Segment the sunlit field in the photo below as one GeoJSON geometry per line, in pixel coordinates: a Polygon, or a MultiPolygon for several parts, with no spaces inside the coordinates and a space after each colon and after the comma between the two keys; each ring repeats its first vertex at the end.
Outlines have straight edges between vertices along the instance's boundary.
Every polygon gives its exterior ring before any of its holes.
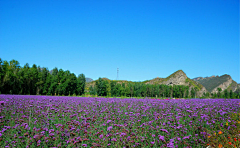
{"type": "Polygon", "coordinates": [[[211,146],[212,147],[240,147],[240,99],[174,99],[163,100],[157,99],[132,99],[110,98],[64,97],[38,96],[10,95],[0,95],[0,147],[60,147],[115,147],[124,148],[136,147],[140,148],[145,147],[177,147],[181,148],[186,147],[199,148],[211,146]]]}

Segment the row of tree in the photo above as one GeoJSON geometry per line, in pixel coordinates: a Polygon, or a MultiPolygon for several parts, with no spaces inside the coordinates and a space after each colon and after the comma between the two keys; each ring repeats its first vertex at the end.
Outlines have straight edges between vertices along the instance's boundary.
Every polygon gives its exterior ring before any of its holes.
{"type": "MultiPolygon", "coordinates": [[[[55,68],[50,71],[47,68],[38,66],[38,68],[34,63],[31,68],[28,63],[21,67],[18,61],[14,60],[9,61],[3,61],[0,57],[0,94],[12,94],[35,95],[82,95],[85,93],[92,95],[114,97],[119,97],[123,96],[128,97],[164,97],[187,98],[196,98],[198,93],[198,88],[189,88],[189,86],[179,85],[172,85],[147,84],[140,82],[117,81],[100,78],[94,82],[91,83],[89,89],[85,89],[86,83],[85,75],[81,74],[76,77],[76,75],[67,70],[65,71],[61,69],[55,68]]],[[[218,93],[211,94],[208,92],[203,94],[203,98],[239,98],[240,92],[235,93],[231,91],[229,92],[226,90],[222,91],[219,87],[218,93]]]]}
{"type": "MultiPolygon", "coordinates": [[[[88,92],[90,95],[118,97],[124,96],[129,97],[164,97],[185,98],[196,98],[198,93],[198,89],[196,88],[189,88],[189,86],[179,85],[166,85],[160,84],[162,85],[156,84],[146,84],[139,82],[124,82],[111,80],[100,78],[96,81],[95,80],[95,85],[91,85],[88,92]]],[[[208,92],[203,94],[201,98],[210,98],[208,97],[217,98],[239,98],[239,93],[233,93],[232,90],[229,92],[225,89],[223,93],[220,87],[217,93],[211,94],[208,92]]]]}
{"type": "Polygon", "coordinates": [[[112,81],[100,78],[96,81],[95,85],[91,85],[89,89],[89,93],[92,95],[104,96],[121,97],[119,96],[134,97],[173,97],[178,98],[191,97],[195,97],[197,93],[197,89],[189,89],[189,86],[179,85],[175,85],[173,86],[169,85],[150,84],[146,84],[139,82],[133,82],[119,83],[119,81],[116,81],[112,80],[112,81]]]}
{"type": "Polygon", "coordinates": [[[208,92],[203,94],[203,96],[209,98],[207,97],[218,98],[239,98],[240,94],[239,92],[233,92],[232,90],[228,91],[226,88],[222,93],[222,89],[221,88],[217,88],[217,91],[219,92],[215,93],[211,93],[211,94],[208,92]]]}
{"type": "Polygon", "coordinates": [[[75,94],[76,95],[80,95],[84,94],[85,84],[86,82],[84,73],[77,76],[73,73],[70,73],[70,71],[63,71],[65,70],[55,68],[51,71],[44,67],[36,66],[34,63],[31,68],[28,63],[23,66],[25,67],[21,67],[18,61],[14,60],[9,61],[3,61],[0,57],[0,93],[5,94],[19,94],[28,95],[26,94],[35,95],[71,95],[75,94]]]}

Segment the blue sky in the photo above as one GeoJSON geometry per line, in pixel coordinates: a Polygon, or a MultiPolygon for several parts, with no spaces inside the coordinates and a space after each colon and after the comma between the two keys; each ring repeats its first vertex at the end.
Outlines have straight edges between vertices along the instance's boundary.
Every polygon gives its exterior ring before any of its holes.
{"type": "Polygon", "coordinates": [[[67,0],[63,1],[59,0],[30,0],[28,1],[0,0],[0,57],[4,60],[9,61],[13,59],[18,60],[23,67],[28,62],[31,66],[34,64],[51,69],[55,67],[70,71],[76,74],[84,73],[86,77],[97,79],[100,77],[106,77],[112,79],[116,79],[117,75],[117,68],[119,68],[119,79],[124,80],[141,81],[151,79],[157,77],[166,77],[181,68],[190,78],[201,76],[203,77],[207,76],[228,74],[232,76],[233,80],[240,82],[239,43],[239,0],[173,0],[148,0],[144,1],[138,0],[102,1],[84,0],[67,0]]]}

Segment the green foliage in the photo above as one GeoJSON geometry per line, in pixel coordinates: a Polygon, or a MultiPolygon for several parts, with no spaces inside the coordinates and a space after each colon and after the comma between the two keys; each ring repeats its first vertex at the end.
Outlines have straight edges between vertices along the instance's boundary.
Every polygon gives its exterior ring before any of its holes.
{"type": "MultiPolygon", "coordinates": [[[[18,61],[14,60],[9,61],[3,61],[0,57],[0,94],[12,94],[35,95],[66,95],[64,96],[76,94],[77,96],[82,95],[86,92],[91,95],[105,96],[112,97],[157,97],[172,97],[179,98],[198,97],[197,93],[203,86],[188,78],[187,77],[186,82],[189,82],[189,86],[176,85],[172,86],[164,85],[158,83],[164,80],[163,78],[158,78],[154,79],[154,81],[136,82],[117,80],[119,81],[111,80],[104,78],[100,78],[96,81],[86,83],[86,79],[84,73],[77,76],[69,71],[65,71],[61,69],[55,68],[50,72],[47,68],[41,67],[34,64],[30,67],[28,63],[21,67],[18,61]],[[86,85],[88,85],[86,90],[86,85]],[[193,89],[189,89],[193,87],[193,89]]],[[[239,98],[240,88],[238,88],[236,92],[225,90],[223,92],[219,91],[218,94],[212,94],[211,96],[215,98],[219,97],[230,98],[239,98]]],[[[223,80],[229,76],[227,75],[224,76],[220,77],[217,77],[223,80]]],[[[208,92],[202,97],[210,97],[210,94],[208,92]]],[[[237,85],[233,82],[230,87],[237,85]]],[[[174,76],[178,71],[170,76],[174,76]]]]}
{"type": "Polygon", "coordinates": [[[218,92],[218,98],[222,97],[221,96],[221,93],[222,89],[221,88],[217,88],[218,92]]]}
{"type": "Polygon", "coordinates": [[[234,91],[230,90],[230,95],[229,93],[231,99],[232,98],[234,97],[233,92],[234,91]]]}
{"type": "Polygon", "coordinates": [[[83,95],[84,93],[86,81],[85,76],[84,74],[80,74],[77,79],[77,90],[76,94],[79,95],[83,95]]]}
{"type": "Polygon", "coordinates": [[[107,81],[102,79],[103,78],[99,78],[96,82],[96,88],[98,97],[99,96],[107,96],[107,81]]]}
{"type": "Polygon", "coordinates": [[[97,92],[96,87],[90,86],[89,91],[91,96],[92,95],[97,95],[97,92]]]}
{"type": "Polygon", "coordinates": [[[200,90],[204,87],[200,84],[199,84],[192,80],[188,78],[185,80],[185,82],[190,84],[190,86],[194,86],[193,87],[198,89],[196,90],[200,90]]]}
{"type": "Polygon", "coordinates": [[[224,90],[224,96],[223,94],[224,98],[229,98],[229,93],[227,89],[224,90]]]}
{"type": "Polygon", "coordinates": [[[71,95],[76,94],[81,95],[84,93],[85,85],[85,77],[82,73],[78,79],[74,74],[69,71],[64,71],[61,69],[54,68],[50,73],[48,69],[43,67],[43,68],[38,67],[34,63],[31,68],[28,63],[23,66],[25,67],[20,67],[19,62],[15,60],[7,61],[3,61],[0,57],[0,92],[3,94],[12,94],[35,95],[56,95],[54,94],[63,95],[71,95]]]}
{"type": "Polygon", "coordinates": [[[100,78],[94,82],[97,84],[89,86],[89,91],[91,95],[94,95],[96,90],[98,96],[102,96],[121,97],[157,97],[155,96],[162,97],[170,97],[181,98],[188,97],[189,95],[189,88],[188,86],[178,85],[170,86],[162,84],[161,85],[157,84],[144,84],[140,82],[125,82],[121,83],[118,81],[113,80],[111,81],[100,78]]]}

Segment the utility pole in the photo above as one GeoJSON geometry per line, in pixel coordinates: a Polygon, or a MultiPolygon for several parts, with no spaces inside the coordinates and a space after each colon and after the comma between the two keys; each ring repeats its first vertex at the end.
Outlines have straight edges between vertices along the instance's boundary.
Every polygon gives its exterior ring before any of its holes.
{"type": "Polygon", "coordinates": [[[119,68],[117,68],[117,79],[116,80],[120,79],[119,78],[119,68]]]}

